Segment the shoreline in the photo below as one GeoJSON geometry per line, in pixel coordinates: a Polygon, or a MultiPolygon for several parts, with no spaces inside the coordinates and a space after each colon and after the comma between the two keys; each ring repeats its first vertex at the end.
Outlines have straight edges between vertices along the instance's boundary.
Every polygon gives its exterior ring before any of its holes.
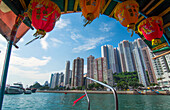
{"type": "MultiPolygon", "coordinates": [[[[134,91],[117,91],[116,90],[117,94],[122,94],[137,95],[170,95],[170,90],[169,92],[167,91],[160,91],[156,92],[152,91],[138,91],[140,92],[134,91]]],[[[84,92],[84,90],[59,90],[61,91],[53,90],[39,90],[35,92],[44,93],[67,93],[65,94],[70,93],[76,93],[83,94],[84,92]]],[[[88,94],[111,94],[114,92],[110,91],[87,91],[88,94]]]]}

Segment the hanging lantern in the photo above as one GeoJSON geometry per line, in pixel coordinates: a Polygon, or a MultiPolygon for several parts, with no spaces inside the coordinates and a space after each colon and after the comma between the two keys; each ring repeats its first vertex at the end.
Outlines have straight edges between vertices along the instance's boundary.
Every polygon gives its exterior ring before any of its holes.
{"type": "Polygon", "coordinates": [[[115,17],[121,24],[122,25],[125,27],[128,27],[127,31],[128,30],[129,32],[129,29],[132,29],[132,35],[130,36],[133,36],[133,31],[135,31],[135,25],[138,19],[138,14],[139,16],[138,10],[139,12],[139,7],[138,3],[134,0],[129,0],[121,3],[117,3],[119,4],[115,7],[114,15],[115,17]]]}
{"type": "Polygon", "coordinates": [[[31,19],[33,25],[37,30],[35,34],[33,35],[39,38],[43,38],[46,34],[46,32],[49,32],[54,28],[55,24],[55,23],[59,18],[61,14],[60,8],[55,3],[50,0],[31,0],[30,5],[29,3],[27,14],[26,12],[27,16],[31,19]]]}
{"type": "Polygon", "coordinates": [[[101,11],[105,3],[105,0],[80,0],[80,6],[82,10],[82,14],[85,18],[85,20],[86,24],[83,26],[87,26],[86,25],[91,23],[94,19],[100,15],[100,11],[101,11]]]}
{"type": "Polygon", "coordinates": [[[163,33],[163,22],[162,18],[157,16],[152,16],[154,17],[150,17],[142,21],[138,26],[138,30],[140,34],[143,34],[146,39],[146,40],[151,41],[152,41],[152,45],[159,45],[161,42],[160,38],[162,37],[163,33]]]}

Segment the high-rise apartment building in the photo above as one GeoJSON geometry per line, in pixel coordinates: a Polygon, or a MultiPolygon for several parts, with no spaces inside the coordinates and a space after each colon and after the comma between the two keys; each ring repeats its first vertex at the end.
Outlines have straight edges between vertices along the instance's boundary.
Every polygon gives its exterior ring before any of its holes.
{"type": "Polygon", "coordinates": [[[133,50],[133,55],[134,53],[136,67],[138,75],[139,81],[139,82],[145,86],[146,87],[149,85],[148,82],[147,74],[145,70],[146,66],[145,68],[145,64],[141,49],[142,48],[135,47],[133,50]]]}
{"type": "MultiPolygon", "coordinates": [[[[95,60],[94,56],[90,55],[87,59],[87,75],[86,73],[87,77],[89,77],[94,79],[94,60],[95,60]]],[[[91,83],[93,83],[93,81],[89,80],[87,80],[87,85],[91,83]]]]}
{"type": "Polygon", "coordinates": [[[152,62],[152,58],[150,54],[150,51],[148,47],[143,47],[145,48],[142,48],[143,57],[145,62],[146,68],[147,73],[148,71],[148,75],[149,77],[150,83],[156,83],[157,85],[156,73],[155,75],[154,67],[152,62]]]}
{"type": "Polygon", "coordinates": [[[106,57],[107,65],[108,66],[107,69],[111,69],[113,73],[119,73],[121,71],[118,66],[117,64],[119,64],[120,60],[119,60],[117,55],[119,54],[116,48],[114,50],[113,46],[109,45],[105,45],[101,47],[101,51],[102,57],[106,57]]]}
{"type": "Polygon", "coordinates": [[[64,75],[62,71],[59,75],[59,81],[58,86],[64,86],[64,75]]]}
{"type": "Polygon", "coordinates": [[[170,54],[166,54],[168,55],[162,56],[158,58],[161,64],[161,66],[163,73],[161,77],[162,77],[161,80],[162,86],[168,86],[169,88],[170,82],[170,54]]]}
{"type": "Polygon", "coordinates": [[[58,86],[59,78],[59,73],[54,73],[53,76],[51,74],[52,78],[51,88],[56,88],[54,87],[58,86]]]}
{"type": "Polygon", "coordinates": [[[118,47],[120,58],[121,65],[122,71],[122,72],[126,72],[127,71],[126,68],[125,60],[123,48],[123,44],[121,42],[120,44],[119,42],[118,47]]]}
{"type": "Polygon", "coordinates": [[[107,63],[106,57],[103,57],[95,59],[94,64],[94,79],[99,81],[108,83],[109,85],[113,85],[113,79],[112,70],[111,69],[107,69],[108,66],[107,63]]]}
{"type": "Polygon", "coordinates": [[[70,73],[70,61],[66,61],[65,71],[64,80],[64,86],[69,85],[69,81],[70,73]]]}
{"type": "Polygon", "coordinates": [[[119,52],[117,48],[115,48],[113,49],[114,53],[114,63],[113,63],[115,67],[115,71],[112,72],[115,73],[115,72],[118,73],[122,72],[121,64],[120,59],[119,52]]]}
{"type": "Polygon", "coordinates": [[[84,59],[79,57],[76,59],[75,58],[73,62],[72,77],[71,86],[74,87],[84,86],[83,85],[83,81],[84,67],[84,59]]]}
{"type": "Polygon", "coordinates": [[[122,41],[123,49],[124,57],[125,61],[126,69],[127,72],[131,72],[135,71],[134,65],[133,64],[132,55],[132,51],[130,47],[129,41],[125,40],[122,41]]]}
{"type": "Polygon", "coordinates": [[[52,88],[52,84],[53,74],[51,74],[50,83],[50,88],[52,88]]]}

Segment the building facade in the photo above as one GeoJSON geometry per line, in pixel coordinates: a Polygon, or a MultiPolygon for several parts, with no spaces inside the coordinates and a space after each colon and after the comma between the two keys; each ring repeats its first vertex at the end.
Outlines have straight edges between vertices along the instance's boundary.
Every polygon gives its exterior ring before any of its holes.
{"type": "Polygon", "coordinates": [[[72,77],[71,86],[74,87],[78,87],[83,86],[83,81],[84,67],[84,59],[79,57],[76,59],[75,58],[73,62],[72,77]]]}
{"type": "Polygon", "coordinates": [[[65,71],[64,80],[64,86],[69,85],[69,81],[70,73],[70,61],[66,61],[65,71]]]}
{"type": "Polygon", "coordinates": [[[106,57],[103,57],[95,59],[94,66],[94,79],[102,82],[106,82],[108,84],[112,86],[113,84],[113,77],[112,70],[111,69],[107,69],[108,65],[107,67],[107,62],[106,57]]]}
{"type": "MultiPolygon", "coordinates": [[[[95,60],[94,56],[90,55],[87,59],[87,75],[86,73],[87,77],[89,77],[94,79],[94,60],[95,60]]],[[[93,81],[89,80],[87,80],[87,85],[91,83],[93,83],[93,81]]]]}

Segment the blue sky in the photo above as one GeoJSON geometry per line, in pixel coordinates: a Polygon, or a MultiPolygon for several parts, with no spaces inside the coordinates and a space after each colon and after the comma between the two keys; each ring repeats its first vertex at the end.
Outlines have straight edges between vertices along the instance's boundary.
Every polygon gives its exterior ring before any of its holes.
{"type": "MultiPolygon", "coordinates": [[[[75,58],[79,57],[84,58],[85,64],[85,73],[87,66],[87,58],[91,55],[95,56],[95,58],[101,57],[101,46],[106,44],[113,45],[113,47],[117,47],[120,41],[125,40],[133,41],[140,37],[134,33],[134,37],[130,37],[131,33],[127,33],[127,28],[122,26],[119,22],[114,19],[104,15],[100,15],[100,17],[95,19],[91,24],[89,24],[85,27],[82,26],[86,23],[83,22],[84,16],[81,17],[81,13],[76,13],[72,14],[65,14],[61,16],[60,20],[56,22],[55,28],[45,36],[45,38],[33,42],[25,47],[25,44],[34,38],[33,35],[35,32],[35,30],[29,30],[22,39],[18,43],[19,49],[15,49],[14,46],[11,56],[10,64],[8,73],[7,84],[12,84],[15,82],[21,82],[25,85],[30,85],[37,81],[44,85],[45,80],[49,81],[51,73],[58,72],[64,72],[66,60],[70,60],[71,64],[71,71],[72,69],[72,63],[75,58]]],[[[0,51],[1,49],[0,58],[0,74],[2,74],[3,65],[5,57],[5,51],[7,43],[5,39],[0,35],[0,51]]]]}

